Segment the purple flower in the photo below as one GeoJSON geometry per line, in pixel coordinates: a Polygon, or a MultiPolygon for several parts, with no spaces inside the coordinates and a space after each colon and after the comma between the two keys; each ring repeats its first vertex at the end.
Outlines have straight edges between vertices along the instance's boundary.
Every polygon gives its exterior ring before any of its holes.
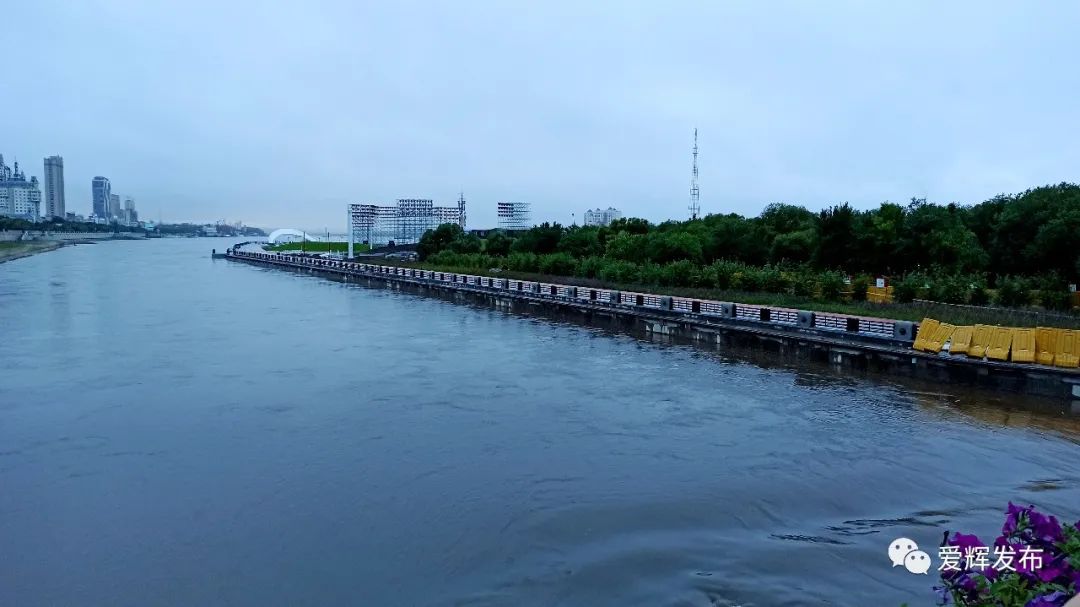
{"type": "Polygon", "coordinates": [[[1061,527],[1055,516],[1046,516],[1033,510],[1028,513],[1028,517],[1032,527],[1034,539],[1051,544],[1057,543],[1063,540],[1062,531],[1061,527]]]}
{"type": "Polygon", "coordinates": [[[1062,576],[1069,571],[1069,565],[1061,557],[1054,561],[1043,566],[1036,574],[1041,581],[1049,583],[1062,576]]]}
{"type": "Polygon", "coordinates": [[[1009,536],[1016,532],[1019,526],[1021,516],[1033,508],[1033,506],[1026,509],[1015,505],[1010,501],[1008,504],[1006,521],[1002,529],[1002,535],[1009,536]]]}
{"type": "Polygon", "coordinates": [[[986,545],[975,535],[970,535],[957,532],[949,542],[949,545],[960,547],[962,554],[966,554],[971,548],[978,547],[983,547],[986,545]]]}
{"type": "Polygon", "coordinates": [[[1064,592],[1056,591],[1050,594],[1035,598],[1028,602],[1024,607],[1061,607],[1069,597],[1064,592]]]}

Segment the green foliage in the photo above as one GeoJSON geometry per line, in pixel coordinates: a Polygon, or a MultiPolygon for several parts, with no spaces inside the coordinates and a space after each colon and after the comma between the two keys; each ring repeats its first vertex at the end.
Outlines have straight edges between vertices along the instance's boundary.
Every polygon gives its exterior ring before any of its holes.
{"type": "Polygon", "coordinates": [[[1018,307],[1025,306],[1031,303],[1031,295],[1029,289],[1029,284],[1027,280],[1017,277],[1002,277],[998,282],[996,296],[993,302],[998,305],[1008,307],[1018,307]]]}
{"type": "MultiPolygon", "coordinates": [[[[348,251],[348,242],[309,242],[295,242],[281,243],[267,247],[270,251],[305,251],[310,253],[331,252],[343,253],[348,251]]],[[[369,246],[361,244],[354,244],[354,253],[367,251],[369,246]]]]}
{"type": "Polygon", "coordinates": [[[853,301],[866,301],[867,297],[867,290],[874,282],[868,275],[860,275],[853,278],[851,285],[852,291],[851,297],[853,301]]]}
{"type": "Polygon", "coordinates": [[[926,276],[920,273],[912,273],[906,275],[899,281],[894,284],[893,298],[896,303],[908,303],[919,297],[923,291],[927,280],[926,276]]]}
{"type": "Polygon", "coordinates": [[[512,245],[513,239],[508,236],[501,230],[495,230],[489,234],[484,243],[484,252],[490,255],[497,256],[505,256],[509,255],[512,245]]]}
{"type": "Polygon", "coordinates": [[[599,229],[594,227],[575,227],[569,229],[560,239],[557,246],[558,250],[576,258],[588,257],[603,254],[604,250],[600,243],[599,236],[599,229]]]}
{"type": "Polygon", "coordinates": [[[1010,306],[1027,305],[1033,300],[1050,309],[1064,309],[1070,304],[1066,284],[1080,282],[1080,250],[1075,244],[1075,234],[1080,233],[1080,185],[1064,184],[1033,189],[1015,196],[1001,196],[973,206],[935,204],[916,198],[906,205],[885,202],[875,209],[858,210],[845,203],[815,213],[797,205],[778,203],[767,206],[758,217],[747,218],[736,214],[710,215],[695,221],[669,221],[656,225],[637,218],[620,219],[605,227],[565,227],[547,222],[511,237],[495,230],[483,241],[465,234],[455,225],[442,226],[424,235],[419,247],[422,260],[442,251],[490,255],[495,264],[513,271],[547,273],[649,285],[757,291],[837,302],[848,294],[860,303],[873,276],[891,276],[895,302],[927,299],[948,303],[984,305],[989,301],[988,280],[997,285],[996,303],[1010,306]],[[1032,284],[1026,282],[1035,267],[1047,276],[1032,284]],[[843,284],[842,273],[856,274],[851,285],[843,284]]]}
{"type": "Polygon", "coordinates": [[[547,222],[528,230],[516,238],[512,246],[512,251],[519,252],[529,252],[542,255],[556,252],[560,240],[564,232],[564,228],[558,223],[552,224],[547,222]]]}
{"type": "Polygon", "coordinates": [[[449,246],[449,250],[459,253],[480,253],[483,248],[482,242],[476,235],[461,235],[452,241],[449,246]]]}
{"type": "Polygon", "coordinates": [[[420,259],[424,260],[446,249],[450,248],[451,243],[464,236],[464,231],[458,224],[442,224],[435,229],[426,231],[418,243],[417,252],[420,259]]]}
{"type": "Polygon", "coordinates": [[[540,256],[539,261],[539,272],[546,274],[568,276],[575,275],[578,265],[575,259],[571,256],[565,253],[556,253],[540,256]]]}
{"type": "Polygon", "coordinates": [[[820,274],[818,281],[818,288],[821,299],[832,302],[837,302],[842,300],[842,294],[847,285],[844,281],[844,277],[840,272],[832,271],[827,271],[820,274]]]}

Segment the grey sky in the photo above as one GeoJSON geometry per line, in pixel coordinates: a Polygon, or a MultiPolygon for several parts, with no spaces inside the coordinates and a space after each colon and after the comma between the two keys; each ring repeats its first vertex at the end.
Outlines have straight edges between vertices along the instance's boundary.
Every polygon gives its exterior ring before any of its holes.
{"type": "Polygon", "coordinates": [[[449,205],[464,188],[472,227],[494,226],[496,200],[532,201],[536,220],[570,221],[570,213],[608,204],[652,220],[686,216],[692,128],[700,128],[702,211],[756,214],[771,201],[799,203],[814,209],[845,200],[861,208],[922,195],[932,200],[972,202],[1046,183],[1080,180],[1080,81],[1078,77],[1080,3],[908,2],[400,2],[36,1],[6,3],[4,34],[6,89],[0,96],[0,152],[41,178],[43,156],[64,155],[68,210],[89,213],[91,177],[110,176],[114,192],[135,197],[143,217],[168,221],[229,219],[267,227],[343,228],[345,202],[389,202],[398,197],[428,197],[449,205]]]}

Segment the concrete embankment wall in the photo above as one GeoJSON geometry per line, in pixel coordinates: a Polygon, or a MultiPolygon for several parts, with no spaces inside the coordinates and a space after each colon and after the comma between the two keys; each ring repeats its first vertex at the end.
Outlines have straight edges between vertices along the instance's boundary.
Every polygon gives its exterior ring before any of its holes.
{"type": "Polygon", "coordinates": [[[5,230],[0,232],[0,241],[37,240],[60,241],[104,240],[121,239],[144,239],[144,235],[129,233],[95,232],[56,232],[29,230],[5,230]]]}
{"type": "Polygon", "coordinates": [[[591,325],[637,330],[665,340],[693,342],[718,349],[734,346],[750,346],[768,350],[779,355],[822,360],[830,365],[943,383],[968,384],[1050,398],[1080,413],[1080,373],[1070,370],[991,361],[942,357],[912,350],[911,345],[796,327],[782,327],[745,320],[710,318],[652,309],[612,305],[539,294],[463,284],[428,280],[390,274],[360,271],[352,267],[328,267],[295,261],[283,256],[248,257],[230,254],[229,259],[320,275],[335,280],[388,287],[420,294],[432,295],[463,303],[481,303],[506,311],[571,317],[591,325]]]}

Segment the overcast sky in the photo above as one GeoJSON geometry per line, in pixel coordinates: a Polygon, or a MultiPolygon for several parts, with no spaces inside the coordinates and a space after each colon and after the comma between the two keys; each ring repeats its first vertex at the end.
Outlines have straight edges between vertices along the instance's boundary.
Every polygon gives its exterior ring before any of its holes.
{"type": "Polygon", "coordinates": [[[31,0],[4,4],[4,88],[0,96],[0,152],[41,179],[43,156],[60,153],[65,160],[68,211],[89,213],[91,177],[107,175],[115,193],[134,196],[142,217],[169,221],[226,219],[258,226],[343,229],[346,202],[391,202],[398,197],[424,197],[450,205],[464,189],[471,227],[492,227],[497,200],[529,200],[536,220],[580,221],[584,209],[611,206],[654,221],[687,217],[692,129],[699,128],[702,211],[756,215],[768,202],[792,202],[816,209],[843,200],[863,208],[916,196],[942,202],[973,202],[1047,183],[1080,180],[1079,3],[911,2],[479,2],[237,1],[184,2],[31,0]]]}

